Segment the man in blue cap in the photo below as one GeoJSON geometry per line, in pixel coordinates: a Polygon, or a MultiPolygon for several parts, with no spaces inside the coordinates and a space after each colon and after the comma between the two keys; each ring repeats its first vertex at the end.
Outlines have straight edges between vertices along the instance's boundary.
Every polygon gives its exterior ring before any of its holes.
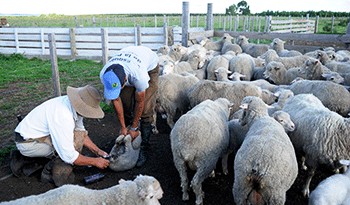
{"type": "Polygon", "coordinates": [[[134,140],[139,134],[140,129],[142,139],[141,148],[138,161],[136,166],[140,167],[145,163],[146,159],[145,152],[149,147],[149,142],[152,129],[152,124],[154,120],[153,116],[155,112],[156,94],[158,87],[159,68],[158,63],[158,58],[157,54],[147,47],[143,46],[129,46],[118,51],[103,68],[100,73],[100,79],[104,86],[104,98],[112,101],[121,126],[120,133],[124,135],[130,134],[134,140]]]}

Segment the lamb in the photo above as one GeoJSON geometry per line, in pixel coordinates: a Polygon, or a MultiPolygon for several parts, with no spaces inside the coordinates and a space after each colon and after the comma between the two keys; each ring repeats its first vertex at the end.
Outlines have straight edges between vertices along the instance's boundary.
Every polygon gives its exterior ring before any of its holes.
{"type": "Polygon", "coordinates": [[[334,71],[340,73],[349,73],[350,71],[350,63],[345,62],[341,62],[335,61],[330,59],[326,52],[322,51],[318,51],[317,54],[318,58],[322,64],[323,64],[332,71],[334,71]]]}
{"type": "Polygon", "coordinates": [[[208,39],[205,40],[205,43],[203,47],[207,49],[208,50],[218,51],[221,52],[224,44],[226,42],[232,42],[233,37],[228,34],[229,33],[224,33],[220,40],[216,41],[213,42],[212,40],[208,39]]]}
{"type": "Polygon", "coordinates": [[[288,50],[284,48],[285,41],[282,40],[278,38],[274,38],[270,45],[271,49],[275,50],[277,52],[278,56],[283,57],[287,57],[300,56],[303,54],[298,51],[294,50],[288,50]]]}
{"type": "Polygon", "coordinates": [[[188,95],[190,102],[190,107],[193,107],[197,105],[207,99],[214,100],[220,98],[226,98],[231,101],[234,105],[233,106],[233,112],[236,112],[239,108],[239,103],[244,97],[249,95],[261,97],[267,104],[272,104],[276,99],[272,92],[268,92],[268,90],[264,90],[259,87],[249,83],[236,81],[228,82],[220,81],[202,80],[192,86],[189,90],[188,95]]]}
{"type": "Polygon", "coordinates": [[[243,53],[241,54],[239,54],[231,59],[229,62],[229,70],[232,72],[237,72],[242,74],[245,75],[245,80],[250,81],[253,75],[254,67],[255,67],[255,63],[253,59],[250,55],[243,53]]]}
{"type": "Polygon", "coordinates": [[[286,192],[293,185],[298,173],[298,166],[294,149],[292,144],[282,125],[267,114],[267,107],[260,98],[253,96],[247,96],[242,101],[241,106],[244,112],[240,121],[242,126],[246,125],[249,127],[245,138],[235,157],[234,164],[234,173],[233,196],[236,204],[284,204],[286,199],[286,192]]]}
{"type": "Polygon", "coordinates": [[[325,73],[322,74],[322,76],[325,80],[333,82],[339,84],[350,85],[350,75],[343,75],[346,77],[347,81],[345,81],[345,78],[343,76],[336,72],[332,71],[325,73]]]}
{"type": "Polygon", "coordinates": [[[349,160],[340,160],[341,165],[345,165],[348,167],[347,171],[343,174],[336,174],[329,177],[324,180],[317,186],[315,190],[311,192],[309,200],[309,205],[331,205],[350,204],[345,202],[350,200],[350,170],[349,168],[350,162],[349,160]]]}
{"type": "Polygon", "coordinates": [[[182,195],[182,200],[189,200],[188,187],[188,178],[186,170],[187,166],[192,170],[196,171],[191,181],[191,186],[196,196],[196,205],[200,205],[203,204],[203,198],[202,183],[216,167],[217,162],[220,157],[222,157],[222,163],[224,174],[228,174],[227,167],[227,162],[229,142],[229,133],[227,124],[229,117],[232,104],[226,98],[220,98],[214,101],[208,99],[196,106],[179,118],[179,119],[175,124],[170,134],[171,146],[175,166],[179,173],[181,179],[182,195]]]}
{"type": "Polygon", "coordinates": [[[279,57],[275,50],[269,49],[269,50],[264,53],[264,54],[260,56],[261,58],[265,59],[266,66],[269,62],[274,61],[281,62],[285,67],[287,70],[291,68],[297,67],[301,67],[305,62],[306,60],[310,58],[310,57],[305,55],[290,57],[279,57]]]}
{"type": "Polygon", "coordinates": [[[269,46],[264,44],[257,44],[249,43],[248,40],[250,40],[246,37],[242,35],[239,35],[237,39],[237,43],[240,47],[241,46],[243,52],[250,55],[255,58],[262,55],[263,54],[269,49],[269,46]]]}
{"type": "Polygon", "coordinates": [[[349,158],[350,156],[350,140],[348,136],[350,133],[350,119],[342,117],[341,115],[326,108],[318,98],[312,94],[297,94],[289,99],[282,110],[290,114],[291,119],[295,124],[296,128],[293,132],[289,133],[290,139],[291,139],[297,153],[302,153],[305,157],[305,161],[308,168],[308,178],[303,189],[303,196],[309,196],[309,186],[316,169],[317,169],[319,165],[326,165],[334,169],[339,168],[337,164],[340,159],[349,158]]]}
{"type": "Polygon", "coordinates": [[[229,68],[229,60],[223,56],[221,55],[219,55],[214,57],[210,60],[206,69],[207,75],[207,79],[210,80],[216,80],[215,71],[216,69],[220,67],[229,68]]]}
{"type": "Polygon", "coordinates": [[[310,93],[315,95],[321,101],[324,106],[333,111],[338,113],[344,117],[347,117],[350,110],[350,94],[348,90],[343,86],[329,81],[319,80],[300,80],[290,85],[288,89],[289,89],[296,95],[304,93],[310,93]]]}
{"type": "Polygon", "coordinates": [[[271,117],[275,112],[282,110],[286,102],[290,97],[294,96],[294,94],[291,90],[287,89],[280,89],[280,90],[275,93],[275,94],[278,98],[277,102],[272,104],[268,109],[268,112],[271,117]]]}
{"type": "Polygon", "coordinates": [[[231,81],[228,79],[228,75],[232,73],[232,72],[228,70],[229,69],[222,67],[220,67],[215,70],[215,74],[217,81],[231,81]]]}
{"type": "Polygon", "coordinates": [[[323,74],[331,72],[326,66],[322,65],[322,63],[318,60],[314,58],[309,58],[311,59],[306,60],[303,66],[300,67],[299,72],[305,79],[312,80],[323,80],[324,78],[323,74]]]}
{"type": "Polygon", "coordinates": [[[299,71],[300,68],[291,68],[287,70],[282,62],[272,61],[268,63],[265,70],[263,74],[265,79],[266,79],[271,82],[278,85],[287,85],[291,83],[295,78],[300,77],[304,77],[299,71]]]}
{"type": "Polygon", "coordinates": [[[156,100],[156,112],[167,115],[167,123],[172,129],[174,125],[177,118],[177,114],[181,115],[180,116],[188,111],[190,104],[187,93],[189,92],[190,87],[199,81],[199,79],[192,75],[183,75],[172,73],[167,75],[159,76],[158,89],[156,100]]]}
{"type": "Polygon", "coordinates": [[[132,139],[130,135],[119,135],[115,141],[115,145],[112,148],[109,155],[110,157],[110,163],[109,168],[114,171],[123,171],[131,169],[136,165],[139,155],[141,142],[142,140],[141,136],[139,136],[134,140],[132,142],[132,139]]]}
{"type": "Polygon", "coordinates": [[[138,175],[133,181],[120,179],[119,184],[102,190],[95,190],[77,185],[64,185],[41,194],[21,198],[16,200],[0,203],[2,205],[16,205],[18,204],[35,205],[60,204],[75,205],[79,204],[84,205],[115,204],[122,205],[129,205],[133,204],[138,205],[160,205],[159,201],[162,197],[163,191],[158,180],[151,176],[143,175],[138,175]]]}
{"type": "Polygon", "coordinates": [[[171,48],[167,45],[164,45],[158,48],[156,53],[159,55],[157,56],[166,55],[169,53],[170,49],[171,48]]]}

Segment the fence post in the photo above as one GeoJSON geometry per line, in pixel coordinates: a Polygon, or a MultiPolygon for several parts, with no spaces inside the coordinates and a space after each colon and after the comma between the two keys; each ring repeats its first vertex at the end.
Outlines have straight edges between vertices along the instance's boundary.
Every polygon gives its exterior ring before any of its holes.
{"type": "Polygon", "coordinates": [[[182,19],[182,46],[188,47],[188,39],[189,33],[188,35],[190,15],[189,12],[189,2],[183,2],[182,19]]]}
{"type": "Polygon", "coordinates": [[[75,58],[77,55],[76,43],[75,32],[75,28],[70,28],[70,40],[71,58],[74,59],[75,59],[75,58]]]}
{"type": "Polygon", "coordinates": [[[207,6],[207,17],[206,26],[206,30],[213,30],[213,5],[212,3],[208,3],[207,6]]]}
{"type": "Polygon", "coordinates": [[[136,45],[138,46],[142,44],[141,37],[141,28],[139,24],[136,26],[136,45]]]}
{"type": "Polygon", "coordinates": [[[157,17],[158,16],[154,15],[154,21],[155,29],[157,26],[157,17]]]}
{"type": "Polygon", "coordinates": [[[48,34],[49,43],[50,55],[51,64],[52,72],[52,76],[54,91],[54,96],[56,97],[61,96],[60,83],[57,59],[57,53],[55,41],[55,34],[53,33],[49,33],[51,34],[48,34]]]}
{"type": "Polygon", "coordinates": [[[15,43],[16,49],[16,53],[20,52],[19,51],[19,43],[18,32],[17,28],[14,28],[15,43]]]}
{"type": "Polygon", "coordinates": [[[168,35],[169,37],[167,26],[166,20],[163,25],[164,40],[164,45],[168,45],[168,35]]]}
{"type": "Polygon", "coordinates": [[[332,16],[332,21],[331,30],[332,34],[334,31],[334,16],[332,16]]]}
{"type": "Polygon", "coordinates": [[[108,61],[108,55],[109,57],[108,50],[109,50],[108,47],[108,32],[107,28],[101,28],[101,35],[102,51],[102,61],[104,66],[108,61]]]}
{"type": "Polygon", "coordinates": [[[320,16],[316,16],[315,24],[314,31],[315,35],[318,31],[319,17],[320,16]]]}

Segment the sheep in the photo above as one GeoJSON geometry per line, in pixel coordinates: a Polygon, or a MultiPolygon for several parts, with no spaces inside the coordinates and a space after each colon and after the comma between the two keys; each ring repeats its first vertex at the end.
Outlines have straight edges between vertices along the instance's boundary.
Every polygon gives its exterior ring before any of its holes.
{"type": "Polygon", "coordinates": [[[278,98],[277,102],[272,104],[268,109],[268,112],[270,116],[274,113],[278,111],[282,110],[286,102],[290,97],[294,96],[294,94],[291,90],[287,89],[280,89],[279,91],[275,92],[275,94],[278,98]]]}
{"type": "Polygon", "coordinates": [[[318,51],[317,54],[317,59],[319,59],[322,64],[326,66],[326,67],[332,71],[333,71],[337,72],[341,74],[342,73],[349,73],[350,71],[350,63],[344,62],[340,62],[333,60],[330,59],[326,52],[322,51],[318,51]]]}
{"type": "Polygon", "coordinates": [[[170,49],[171,48],[167,45],[164,45],[158,48],[156,53],[157,53],[158,56],[165,55],[167,55],[169,53],[170,49]]]}
{"type": "Polygon", "coordinates": [[[183,75],[172,73],[167,75],[159,76],[158,89],[156,96],[156,112],[167,115],[167,123],[172,129],[176,120],[177,114],[181,115],[187,112],[190,104],[188,97],[188,92],[191,86],[198,82],[199,79],[192,75],[183,75]]]}
{"type": "Polygon", "coordinates": [[[138,205],[160,205],[159,201],[162,197],[163,191],[158,180],[151,176],[143,175],[138,175],[133,181],[120,179],[119,184],[102,190],[95,190],[77,185],[64,185],[41,194],[24,197],[16,200],[0,203],[2,205],[14,205],[18,204],[35,205],[60,204],[75,205],[79,204],[84,205],[114,204],[123,205],[129,205],[133,204],[138,205]]]}
{"type": "Polygon", "coordinates": [[[181,179],[182,195],[182,200],[189,200],[188,187],[188,178],[186,170],[187,166],[192,170],[196,171],[191,181],[191,186],[196,196],[196,205],[203,204],[203,198],[202,183],[216,167],[217,161],[221,156],[224,175],[228,173],[227,168],[227,162],[229,142],[229,133],[227,124],[229,117],[232,104],[226,98],[219,98],[214,101],[210,100],[203,101],[178,119],[170,133],[171,147],[173,155],[174,164],[178,171],[181,179]]]}
{"type": "Polygon", "coordinates": [[[300,67],[299,72],[305,79],[312,80],[322,80],[324,79],[323,74],[331,72],[326,66],[322,65],[322,63],[318,60],[314,58],[309,58],[311,59],[306,60],[303,66],[300,67]]]}
{"type": "Polygon", "coordinates": [[[339,168],[337,164],[340,159],[350,158],[350,141],[349,137],[350,131],[350,119],[342,117],[341,115],[326,108],[318,98],[312,94],[297,94],[287,100],[286,104],[282,110],[288,113],[295,124],[296,129],[293,132],[289,133],[290,138],[295,148],[296,152],[305,156],[305,162],[308,168],[308,177],[302,191],[304,196],[309,196],[309,186],[313,176],[319,165],[326,165],[334,169],[339,168]]]}
{"type": "Polygon", "coordinates": [[[224,42],[221,50],[221,54],[224,54],[228,52],[228,51],[232,51],[236,54],[238,54],[242,53],[242,49],[238,44],[234,43],[232,43],[232,41],[233,37],[232,36],[231,41],[226,41],[224,42]]]}
{"type": "Polygon", "coordinates": [[[237,39],[237,43],[240,47],[241,46],[243,52],[250,55],[255,58],[262,55],[263,54],[269,49],[269,46],[264,44],[257,44],[249,43],[248,40],[250,40],[246,37],[242,35],[239,35],[237,39]]]}
{"type": "Polygon", "coordinates": [[[237,152],[234,161],[234,172],[233,195],[236,204],[284,204],[286,199],[286,191],[293,185],[298,173],[298,166],[294,149],[292,144],[282,125],[267,114],[267,107],[262,100],[254,96],[247,96],[242,101],[241,108],[245,110],[240,121],[242,126],[246,125],[249,127],[245,138],[241,146],[237,152]]]}
{"type": "MultiPolygon", "coordinates": [[[[244,126],[240,125],[239,119],[242,117],[243,111],[241,108],[240,110],[235,113],[239,112],[240,116],[239,117],[235,119],[231,119],[228,124],[231,142],[230,140],[230,150],[233,150],[235,154],[236,153],[245,139],[245,136],[248,131],[248,127],[249,126],[245,125],[244,126]]],[[[290,132],[294,131],[295,127],[295,126],[291,119],[289,114],[283,111],[279,110],[270,115],[272,117],[279,123],[282,125],[287,133],[290,132]]]]}
{"type": "Polygon", "coordinates": [[[229,60],[223,56],[221,55],[219,55],[214,57],[210,60],[206,69],[207,77],[208,80],[216,80],[215,71],[216,69],[220,67],[229,68],[229,60]]]}
{"type": "Polygon", "coordinates": [[[224,97],[231,101],[234,105],[233,106],[233,112],[236,112],[239,108],[239,103],[244,97],[249,95],[261,97],[267,104],[271,104],[275,102],[276,98],[273,94],[267,90],[264,90],[259,87],[249,83],[243,82],[234,81],[230,82],[205,80],[202,80],[192,86],[189,90],[188,95],[190,103],[190,107],[194,107],[203,101],[207,99],[213,100],[224,97]]]}
{"type": "Polygon", "coordinates": [[[245,75],[245,80],[250,81],[253,75],[253,71],[255,66],[255,63],[253,59],[250,55],[243,53],[241,54],[239,54],[231,59],[229,62],[229,70],[232,72],[238,72],[244,75],[245,75]]]}
{"type": "Polygon", "coordinates": [[[350,75],[344,75],[345,76],[347,80],[346,82],[345,79],[343,76],[336,72],[332,71],[324,73],[323,72],[322,76],[325,80],[333,82],[339,84],[350,85],[350,80],[349,82],[350,78],[349,79],[350,75]],[[347,76],[348,76],[349,76],[348,78],[347,76]]]}
{"type": "Polygon", "coordinates": [[[222,37],[217,41],[213,41],[209,39],[206,39],[203,47],[207,49],[208,50],[219,51],[221,53],[223,46],[225,42],[232,42],[233,37],[228,34],[229,33],[224,33],[222,37]]]}
{"type": "Polygon", "coordinates": [[[350,161],[348,160],[340,160],[340,163],[348,167],[347,171],[343,174],[336,174],[329,177],[320,182],[316,188],[311,192],[308,205],[333,205],[350,204],[348,203],[350,202],[344,203],[350,199],[350,168],[349,170],[350,161]]]}
{"type": "Polygon", "coordinates": [[[265,70],[263,74],[265,79],[266,79],[271,82],[278,85],[287,85],[291,83],[295,78],[299,77],[303,77],[303,75],[299,72],[299,68],[291,68],[287,70],[282,62],[272,61],[268,63],[265,70]]]}
{"type": "Polygon", "coordinates": [[[291,68],[297,67],[301,67],[305,62],[306,60],[310,58],[310,57],[305,55],[290,57],[279,57],[275,50],[270,49],[267,51],[262,55],[259,57],[265,59],[266,66],[269,62],[274,61],[281,62],[285,67],[287,70],[291,68]]]}
{"type": "Polygon", "coordinates": [[[109,168],[114,171],[123,171],[131,169],[136,165],[139,155],[141,142],[142,140],[141,136],[139,136],[135,139],[132,142],[132,139],[130,135],[121,135],[116,138],[115,143],[115,144],[112,148],[109,154],[110,158],[110,161],[109,168]]]}
{"type": "Polygon", "coordinates": [[[350,94],[348,90],[343,86],[329,81],[319,80],[302,80],[293,83],[286,89],[289,89],[296,95],[304,93],[310,93],[314,95],[321,100],[322,104],[331,110],[338,113],[344,117],[347,117],[350,110],[350,94]]]}
{"type": "Polygon", "coordinates": [[[287,57],[300,56],[303,54],[298,51],[294,50],[288,50],[284,48],[285,41],[282,40],[278,38],[274,38],[270,45],[271,49],[275,50],[278,55],[278,56],[283,57],[287,57]]]}
{"type": "Polygon", "coordinates": [[[222,67],[220,67],[215,70],[215,74],[217,81],[231,81],[228,79],[228,75],[232,73],[232,72],[228,70],[229,69],[222,67]]]}

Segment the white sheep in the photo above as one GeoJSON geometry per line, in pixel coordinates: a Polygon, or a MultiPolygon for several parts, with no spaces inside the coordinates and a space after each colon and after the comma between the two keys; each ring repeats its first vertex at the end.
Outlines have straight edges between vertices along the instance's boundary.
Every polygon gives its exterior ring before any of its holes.
{"type": "Polygon", "coordinates": [[[274,61],[281,62],[285,67],[287,70],[291,68],[297,67],[301,67],[305,62],[306,60],[310,58],[310,57],[305,55],[290,57],[279,57],[275,50],[269,49],[269,50],[264,53],[264,54],[260,56],[261,58],[265,59],[266,66],[269,62],[274,61]]]}
{"type": "Polygon", "coordinates": [[[298,166],[294,149],[292,144],[282,125],[268,115],[266,104],[259,98],[252,96],[248,96],[243,99],[241,106],[244,112],[240,121],[242,126],[246,125],[249,127],[245,138],[234,159],[234,173],[233,196],[236,204],[284,204],[286,199],[286,193],[290,188],[296,179],[298,172],[298,166]]]}
{"type": "Polygon", "coordinates": [[[324,80],[324,74],[332,72],[318,60],[314,58],[309,58],[311,59],[306,60],[304,64],[300,67],[299,72],[304,79],[313,80],[324,80]]]}
{"type": "Polygon", "coordinates": [[[227,162],[229,143],[229,133],[227,123],[229,119],[231,104],[226,98],[220,98],[214,101],[208,99],[196,106],[179,118],[179,119],[175,124],[170,134],[171,146],[175,166],[179,173],[181,179],[182,195],[183,200],[189,200],[188,185],[187,167],[192,170],[196,170],[191,182],[191,186],[196,196],[196,205],[200,205],[203,204],[203,198],[202,183],[211,173],[216,167],[217,162],[220,157],[222,157],[222,164],[224,173],[227,174],[227,162]]]}
{"type": "Polygon", "coordinates": [[[207,49],[208,50],[219,51],[221,54],[221,51],[225,42],[232,42],[233,37],[228,34],[229,33],[224,33],[220,40],[214,41],[213,41],[209,39],[206,39],[205,38],[203,47],[207,49]]]}
{"type": "Polygon", "coordinates": [[[230,81],[228,77],[228,75],[232,73],[232,72],[228,70],[229,69],[222,67],[217,68],[214,72],[217,80],[218,81],[230,81]]]}
{"type": "Polygon", "coordinates": [[[216,69],[220,67],[229,68],[229,60],[223,56],[221,55],[220,55],[213,57],[209,62],[207,67],[206,70],[207,75],[206,75],[208,80],[216,80],[215,71],[216,69]]]}
{"type": "Polygon", "coordinates": [[[167,119],[167,123],[172,129],[177,118],[177,114],[181,115],[180,116],[188,111],[190,105],[188,97],[188,92],[191,86],[198,82],[199,79],[192,75],[182,75],[174,73],[169,73],[171,74],[159,76],[158,91],[156,97],[156,110],[158,113],[165,114],[167,119]]]}
{"type": "Polygon", "coordinates": [[[339,73],[349,73],[350,71],[350,63],[348,62],[340,62],[330,59],[327,53],[323,51],[317,51],[317,59],[319,59],[321,63],[331,70],[339,73]]]}
{"type": "Polygon", "coordinates": [[[288,50],[284,48],[285,41],[282,40],[278,38],[276,38],[271,42],[270,47],[277,52],[278,56],[283,57],[288,57],[299,56],[303,54],[298,51],[294,50],[288,50]]]}
{"type": "Polygon", "coordinates": [[[201,80],[190,88],[188,95],[190,102],[190,106],[193,107],[197,105],[205,100],[209,99],[214,100],[220,98],[226,98],[231,101],[234,105],[233,106],[233,112],[236,112],[239,108],[239,104],[242,99],[246,96],[257,96],[261,98],[268,104],[272,104],[277,98],[273,94],[273,93],[263,89],[246,81],[242,82],[236,81],[229,82],[221,81],[201,80]]]}
{"type": "Polygon", "coordinates": [[[269,46],[264,44],[259,44],[249,43],[248,40],[250,40],[246,37],[242,35],[239,35],[237,39],[237,44],[241,46],[243,52],[250,55],[255,58],[262,55],[263,54],[269,49],[269,46]]]}
{"type": "Polygon", "coordinates": [[[235,56],[229,60],[229,70],[232,72],[237,72],[242,74],[245,75],[244,81],[245,80],[250,81],[253,75],[253,73],[255,65],[254,59],[249,55],[244,53],[240,54],[237,54],[239,55],[235,56]]]}
{"type": "Polygon", "coordinates": [[[151,176],[138,175],[133,181],[129,180],[125,181],[124,179],[119,180],[119,184],[106,189],[96,190],[77,185],[64,185],[41,194],[24,197],[19,199],[7,202],[1,202],[0,205],[16,205],[20,204],[33,205],[61,204],[70,205],[98,205],[102,204],[135,205],[158,205],[160,204],[158,200],[162,198],[163,191],[158,180],[151,176]]]}
{"type": "Polygon", "coordinates": [[[286,69],[283,63],[275,61],[272,61],[268,63],[265,70],[263,74],[264,78],[273,83],[277,85],[287,85],[291,83],[295,78],[299,77],[303,77],[303,75],[299,72],[300,68],[296,67],[294,68],[286,69]]]}
{"type": "Polygon", "coordinates": [[[286,102],[289,98],[294,96],[294,94],[291,90],[287,89],[279,89],[275,94],[278,98],[277,102],[274,103],[270,105],[269,109],[268,107],[268,112],[271,117],[275,112],[282,110],[286,102]]]}
{"type": "Polygon", "coordinates": [[[165,55],[167,55],[169,53],[170,49],[171,48],[167,45],[164,45],[158,48],[156,53],[157,53],[158,56],[165,55]]]}
{"type": "Polygon", "coordinates": [[[350,168],[349,170],[350,160],[340,160],[340,164],[347,166],[347,171],[343,174],[336,174],[329,177],[320,182],[316,188],[311,192],[308,205],[348,205],[350,197],[350,168]]]}
{"type": "Polygon", "coordinates": [[[316,169],[321,165],[326,165],[335,169],[340,168],[336,165],[340,159],[350,159],[350,150],[349,148],[350,140],[349,136],[350,132],[350,118],[345,118],[335,112],[331,111],[323,105],[321,101],[317,97],[312,94],[297,94],[287,100],[283,110],[288,113],[295,124],[296,129],[292,132],[289,135],[297,153],[302,153],[305,157],[305,162],[308,168],[308,177],[302,191],[304,196],[309,196],[309,186],[316,169]]]}
{"type": "Polygon", "coordinates": [[[139,136],[135,139],[132,142],[132,139],[130,135],[121,135],[116,138],[115,143],[110,152],[110,161],[109,168],[114,171],[123,171],[131,169],[136,165],[139,155],[142,138],[143,137],[139,136]]]}
{"type": "Polygon", "coordinates": [[[287,87],[289,89],[296,95],[304,93],[310,93],[315,95],[319,99],[320,99],[324,106],[333,111],[336,112],[345,117],[347,117],[350,110],[350,94],[348,90],[343,86],[329,81],[319,80],[301,80],[291,84],[291,85],[287,87]]]}

